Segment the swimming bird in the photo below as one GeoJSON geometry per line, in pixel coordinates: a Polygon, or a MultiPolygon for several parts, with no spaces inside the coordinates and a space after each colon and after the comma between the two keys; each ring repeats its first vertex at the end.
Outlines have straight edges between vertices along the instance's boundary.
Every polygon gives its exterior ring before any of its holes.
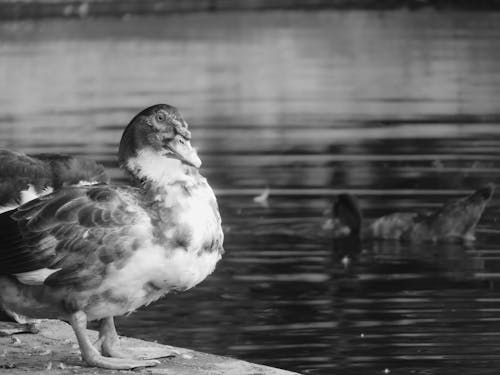
{"type": "Polygon", "coordinates": [[[90,159],[61,154],[52,154],[48,153],[35,155],[28,155],[15,151],[0,149],[0,212],[8,211],[41,195],[47,194],[62,187],[73,185],[83,185],[109,182],[109,178],[105,172],[103,166],[90,159]]]}
{"type": "Polygon", "coordinates": [[[333,205],[332,219],[329,219],[322,228],[331,232],[334,238],[339,238],[351,236],[358,236],[365,238],[400,240],[412,242],[440,242],[473,241],[476,227],[486,206],[492,197],[494,190],[494,184],[489,184],[468,196],[448,202],[432,213],[424,214],[413,212],[396,212],[381,217],[366,225],[362,220],[362,215],[356,198],[348,193],[339,195],[333,205]]]}
{"type": "Polygon", "coordinates": [[[202,281],[213,271],[223,252],[223,233],[216,198],[206,179],[198,172],[202,162],[190,142],[191,136],[187,123],[176,108],[165,104],[160,104],[148,108],[136,115],[125,129],[121,139],[118,153],[120,165],[137,182],[136,186],[97,185],[64,187],[50,194],[42,196],[0,216],[0,304],[8,310],[34,318],[57,318],[69,321],[77,338],[83,359],[88,365],[111,369],[126,369],[157,365],[157,361],[138,359],[119,348],[113,317],[131,312],[160,298],[169,292],[188,290],[202,281]],[[87,321],[100,320],[100,337],[96,348],[90,341],[86,332],[87,321]]]}

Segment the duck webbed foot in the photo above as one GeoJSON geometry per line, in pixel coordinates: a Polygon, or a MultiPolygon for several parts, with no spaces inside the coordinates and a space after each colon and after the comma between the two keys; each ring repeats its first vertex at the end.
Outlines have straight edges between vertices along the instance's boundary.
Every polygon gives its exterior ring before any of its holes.
{"type": "Polygon", "coordinates": [[[14,334],[19,333],[31,333],[35,334],[39,333],[39,328],[38,326],[41,320],[37,319],[30,319],[26,317],[9,310],[3,307],[0,307],[0,336],[5,336],[14,334]]]}
{"type": "Polygon", "coordinates": [[[35,334],[39,333],[39,330],[35,323],[25,323],[5,322],[0,322],[0,336],[8,336],[21,333],[31,333],[35,334]]]}
{"type": "Polygon", "coordinates": [[[100,320],[99,333],[99,339],[97,343],[100,345],[101,351],[104,356],[116,358],[152,359],[157,358],[171,357],[180,354],[166,347],[158,348],[149,348],[145,347],[138,350],[133,350],[126,348],[120,346],[120,340],[116,330],[113,317],[108,317],[100,320]]]}
{"type": "MultiPolygon", "coordinates": [[[[71,315],[70,321],[78,341],[82,357],[87,364],[91,366],[109,369],[124,370],[142,367],[150,367],[158,365],[161,362],[154,360],[141,360],[122,358],[111,358],[101,355],[97,349],[92,344],[86,332],[87,320],[86,314],[82,311],[79,311],[71,315]]],[[[107,340],[104,338],[101,344],[104,349],[104,344],[107,340]]],[[[114,329],[114,324],[111,317],[111,323],[114,329]]]]}

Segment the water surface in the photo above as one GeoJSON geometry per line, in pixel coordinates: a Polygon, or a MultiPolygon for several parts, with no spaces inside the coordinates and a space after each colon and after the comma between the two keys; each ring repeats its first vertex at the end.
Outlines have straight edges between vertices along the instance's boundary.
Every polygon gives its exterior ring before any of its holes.
{"type": "Polygon", "coordinates": [[[335,243],[320,229],[335,194],[346,191],[357,194],[368,218],[397,210],[431,209],[489,182],[499,182],[500,13],[360,12],[294,12],[199,14],[173,17],[2,23],[0,29],[0,146],[28,152],[65,152],[93,157],[106,165],[115,181],[124,182],[115,157],[121,131],[137,110],[162,101],[179,107],[192,128],[193,140],[204,162],[202,171],[217,192],[226,233],[226,253],[215,273],[200,286],[186,293],[173,295],[118,321],[120,333],[239,358],[310,374],[497,374],[500,370],[500,263],[499,198],[494,198],[480,223],[475,245],[411,245],[390,243],[335,243]],[[267,186],[272,190],[267,207],[252,201],[267,186]]]}

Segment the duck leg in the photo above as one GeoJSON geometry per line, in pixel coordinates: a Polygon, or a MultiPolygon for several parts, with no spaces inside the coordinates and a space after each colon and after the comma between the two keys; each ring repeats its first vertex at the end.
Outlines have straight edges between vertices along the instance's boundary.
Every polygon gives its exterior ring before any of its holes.
{"type": "Polygon", "coordinates": [[[123,348],[120,348],[119,337],[116,331],[113,317],[108,317],[100,320],[99,336],[99,340],[103,339],[102,340],[102,354],[109,357],[120,358],[128,358],[145,359],[139,355],[140,356],[135,355],[130,351],[123,348]]]}
{"type": "MultiPolygon", "coordinates": [[[[126,370],[141,367],[149,367],[158,365],[161,362],[154,360],[139,360],[119,358],[110,358],[102,356],[92,344],[86,332],[87,320],[86,314],[82,311],[79,311],[71,315],[70,320],[72,326],[79,344],[83,360],[91,366],[109,369],[126,370]]],[[[103,346],[105,340],[103,340],[103,346]]]]}
{"type": "Polygon", "coordinates": [[[150,348],[143,348],[142,352],[130,350],[122,347],[120,349],[120,341],[115,326],[113,317],[108,317],[100,320],[99,335],[99,340],[96,342],[101,345],[102,354],[105,356],[117,358],[135,358],[133,359],[160,358],[174,356],[180,353],[163,348],[160,350],[153,350],[150,348]]]}

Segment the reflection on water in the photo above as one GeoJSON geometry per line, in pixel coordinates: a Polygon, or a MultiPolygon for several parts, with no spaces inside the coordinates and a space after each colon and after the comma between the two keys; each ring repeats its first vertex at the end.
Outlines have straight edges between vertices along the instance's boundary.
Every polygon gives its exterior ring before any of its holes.
{"type": "Polygon", "coordinates": [[[115,155],[121,130],[135,112],[153,103],[166,102],[179,106],[193,129],[194,141],[204,161],[203,171],[217,191],[226,231],[226,255],[214,275],[191,292],[173,295],[120,320],[119,327],[122,333],[231,356],[312,374],[406,373],[433,374],[497,374],[500,368],[500,298],[498,282],[500,270],[499,198],[492,200],[479,226],[478,241],[472,246],[333,242],[321,229],[333,195],[344,190],[358,194],[368,219],[393,210],[429,209],[491,181],[498,183],[500,171],[498,99],[500,95],[500,14],[424,12],[235,13],[113,20],[53,21],[42,23],[4,23],[0,25],[0,146],[29,152],[58,151],[88,155],[106,164],[117,182],[123,177],[116,167],[115,155]],[[267,208],[252,201],[266,185],[272,189],[267,208]]]}

